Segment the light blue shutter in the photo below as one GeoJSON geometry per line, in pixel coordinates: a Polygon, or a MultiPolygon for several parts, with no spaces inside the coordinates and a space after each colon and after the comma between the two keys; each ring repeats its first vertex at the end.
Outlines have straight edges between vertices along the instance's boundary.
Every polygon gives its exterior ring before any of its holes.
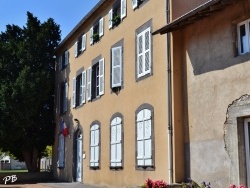
{"type": "Polygon", "coordinates": [[[74,54],[76,58],[78,55],[78,41],[76,41],[74,45],[74,54]]]}
{"type": "Polygon", "coordinates": [[[94,44],[93,43],[93,27],[91,27],[90,32],[90,45],[94,44]]]}
{"type": "Polygon", "coordinates": [[[138,4],[138,0],[132,0],[132,5],[133,9],[137,8],[138,4]]]}
{"type": "Polygon", "coordinates": [[[126,18],[126,0],[121,0],[121,18],[122,20],[125,16],[126,18]]]}
{"type": "Polygon", "coordinates": [[[61,134],[60,133],[58,140],[59,141],[58,146],[58,165],[56,166],[60,167],[64,167],[64,136],[61,134]]]}
{"type": "Polygon", "coordinates": [[[100,61],[99,59],[99,85],[100,83],[99,95],[103,95],[104,93],[104,80],[105,82],[104,77],[104,73],[105,69],[104,64],[104,59],[103,57],[100,61]]]}
{"type": "Polygon", "coordinates": [[[99,37],[103,36],[104,34],[104,18],[101,18],[99,21],[99,37]]]}
{"type": "Polygon", "coordinates": [[[143,119],[143,110],[141,111],[137,114],[137,165],[141,166],[144,165],[144,136],[143,119]]]}
{"type": "Polygon", "coordinates": [[[109,29],[111,29],[113,25],[112,18],[113,20],[113,10],[112,8],[109,12],[108,16],[109,20],[107,21],[109,21],[108,24],[109,22],[108,26],[109,24],[109,29]]]}
{"type": "Polygon", "coordinates": [[[67,66],[69,62],[69,51],[65,51],[65,66],[67,66]]]}
{"type": "Polygon", "coordinates": [[[68,83],[65,83],[65,88],[64,95],[65,93],[64,98],[65,96],[64,101],[64,105],[63,103],[64,107],[63,105],[64,108],[63,112],[67,112],[68,106],[68,83]]]}
{"type": "Polygon", "coordinates": [[[82,72],[82,100],[81,102],[83,105],[86,101],[86,70],[82,72]]]}
{"type": "Polygon", "coordinates": [[[151,35],[150,28],[149,28],[145,31],[144,38],[144,74],[151,73],[151,35]]]}
{"type": "Polygon", "coordinates": [[[86,35],[85,33],[82,37],[82,52],[86,50],[86,35]]]}
{"type": "Polygon", "coordinates": [[[91,83],[92,79],[92,69],[93,68],[89,67],[87,73],[87,95],[88,93],[87,99],[88,101],[91,100],[91,96],[92,92],[91,93],[92,87],[92,81],[91,83]]]}
{"type": "Polygon", "coordinates": [[[75,108],[76,104],[76,79],[74,76],[73,81],[72,94],[72,107],[75,108]]]}
{"type": "Polygon", "coordinates": [[[122,47],[120,46],[121,47],[112,48],[112,88],[117,87],[123,86],[122,85],[122,47]]]}
{"type": "Polygon", "coordinates": [[[60,54],[59,59],[59,64],[58,67],[59,65],[59,70],[62,70],[62,56],[60,54]]]}

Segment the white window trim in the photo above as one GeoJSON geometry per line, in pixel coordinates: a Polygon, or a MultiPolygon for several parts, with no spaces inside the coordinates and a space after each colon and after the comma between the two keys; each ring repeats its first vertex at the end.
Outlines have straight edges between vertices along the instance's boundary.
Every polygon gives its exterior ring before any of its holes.
{"type": "Polygon", "coordinates": [[[94,44],[93,43],[93,27],[91,27],[90,30],[90,45],[94,44]]]}
{"type": "Polygon", "coordinates": [[[104,58],[103,58],[99,60],[99,93],[100,97],[102,95],[104,95],[105,87],[105,77],[104,79],[105,73],[105,65],[104,58]]]}
{"type": "Polygon", "coordinates": [[[112,22],[113,16],[113,10],[112,8],[109,12],[108,16],[109,16],[108,24],[109,22],[108,26],[109,24],[109,28],[110,30],[113,26],[113,20],[112,22]]]}
{"type": "Polygon", "coordinates": [[[138,7],[138,0],[132,0],[132,8],[134,9],[138,7]]]}
{"type": "Polygon", "coordinates": [[[72,107],[75,108],[76,106],[76,77],[74,77],[73,80],[72,94],[72,107]]]}
{"type": "Polygon", "coordinates": [[[100,18],[99,23],[99,37],[102,37],[104,34],[104,18],[102,18],[104,17],[100,18]]]}
{"type": "Polygon", "coordinates": [[[242,55],[247,53],[250,52],[250,27],[249,29],[250,25],[249,27],[250,21],[250,19],[246,20],[237,24],[237,28],[238,44],[239,44],[238,47],[238,51],[239,55],[242,55]],[[241,50],[241,43],[240,30],[240,26],[243,26],[241,25],[245,25],[246,33],[246,50],[245,52],[241,52],[242,48],[241,50]]]}
{"type": "Polygon", "coordinates": [[[82,52],[86,50],[86,41],[87,37],[85,33],[83,36],[82,34],[82,44],[81,48],[82,52]]]}
{"type": "Polygon", "coordinates": [[[126,3],[127,3],[126,0],[121,0],[121,19],[125,18],[127,13],[127,12],[126,8],[127,10],[126,6],[127,8],[126,3]]]}
{"type": "Polygon", "coordinates": [[[76,41],[74,45],[74,51],[75,59],[78,55],[78,41],[76,41]]]}
{"type": "Polygon", "coordinates": [[[86,102],[86,71],[85,69],[82,73],[82,88],[81,86],[82,92],[82,99],[81,104],[87,103],[86,102]]]}

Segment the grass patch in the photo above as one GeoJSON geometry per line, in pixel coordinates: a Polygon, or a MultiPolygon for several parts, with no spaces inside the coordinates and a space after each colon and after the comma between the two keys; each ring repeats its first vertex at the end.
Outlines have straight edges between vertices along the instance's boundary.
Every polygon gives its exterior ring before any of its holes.
{"type": "Polygon", "coordinates": [[[19,173],[28,172],[28,170],[0,170],[0,173],[19,173]]]}

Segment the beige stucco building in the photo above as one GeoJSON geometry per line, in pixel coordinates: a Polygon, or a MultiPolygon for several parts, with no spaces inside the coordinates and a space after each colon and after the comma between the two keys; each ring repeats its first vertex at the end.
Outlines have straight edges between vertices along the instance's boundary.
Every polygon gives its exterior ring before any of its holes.
{"type": "MultiPolygon", "coordinates": [[[[135,0],[131,1],[121,0],[101,0],[79,23],[60,44],[56,51],[57,58],[56,75],[56,112],[57,124],[53,154],[53,171],[56,179],[70,181],[79,181],[84,183],[116,187],[123,187],[141,185],[148,179],[169,181],[169,172],[174,172],[170,175],[178,181],[184,180],[184,153],[183,144],[175,148],[182,147],[178,151],[180,155],[173,162],[169,161],[169,154],[175,153],[169,150],[168,126],[167,63],[165,36],[152,36],[152,32],[166,24],[167,10],[167,0],[135,0]],[[169,166],[173,163],[173,168],[180,168],[174,171],[169,166]]],[[[178,132],[180,143],[183,143],[183,132],[178,132]]]]}
{"type": "MultiPolygon", "coordinates": [[[[186,177],[190,177],[198,182],[210,180],[212,187],[229,187],[230,182],[237,185],[242,184],[248,187],[250,186],[249,127],[249,118],[250,114],[249,101],[250,88],[249,85],[250,78],[246,71],[250,68],[249,56],[250,48],[250,32],[249,28],[250,18],[250,0],[217,0],[205,1],[186,12],[182,9],[177,8],[184,1],[178,0],[174,0],[172,4],[172,15],[176,17],[168,24],[155,32],[154,34],[160,33],[169,35],[171,39],[172,91],[174,112],[173,117],[174,120],[181,119],[185,133],[185,165],[186,177]]],[[[193,7],[191,3],[186,7],[193,7]]],[[[163,39],[167,35],[162,35],[163,39]]]]}
{"type": "Polygon", "coordinates": [[[53,151],[53,170],[55,177],[61,180],[82,182],[86,184],[102,185],[112,187],[127,187],[143,184],[147,178],[166,181],[167,183],[182,182],[189,178],[199,182],[206,181],[211,183],[212,187],[228,187],[230,183],[250,185],[250,118],[250,95],[249,78],[247,71],[250,67],[250,0],[195,0],[191,1],[175,0],[101,0],[79,23],[60,44],[56,51],[57,58],[56,75],[56,112],[57,126],[53,151]]]}

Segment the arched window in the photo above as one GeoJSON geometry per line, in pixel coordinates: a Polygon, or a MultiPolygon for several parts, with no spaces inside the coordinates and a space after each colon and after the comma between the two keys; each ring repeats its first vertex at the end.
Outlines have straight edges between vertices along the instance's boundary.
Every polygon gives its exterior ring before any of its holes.
{"type": "Polygon", "coordinates": [[[110,168],[114,169],[117,168],[122,168],[123,162],[122,164],[123,156],[123,133],[122,118],[117,115],[116,115],[111,119],[110,130],[110,168]]]}
{"type": "Polygon", "coordinates": [[[136,117],[136,164],[137,168],[141,167],[145,169],[145,168],[154,166],[154,146],[153,125],[153,109],[150,105],[148,109],[147,106],[143,105],[137,110],[136,117]]]}
{"type": "Polygon", "coordinates": [[[100,125],[96,123],[93,123],[90,129],[90,168],[99,168],[100,152],[100,125]]]}

